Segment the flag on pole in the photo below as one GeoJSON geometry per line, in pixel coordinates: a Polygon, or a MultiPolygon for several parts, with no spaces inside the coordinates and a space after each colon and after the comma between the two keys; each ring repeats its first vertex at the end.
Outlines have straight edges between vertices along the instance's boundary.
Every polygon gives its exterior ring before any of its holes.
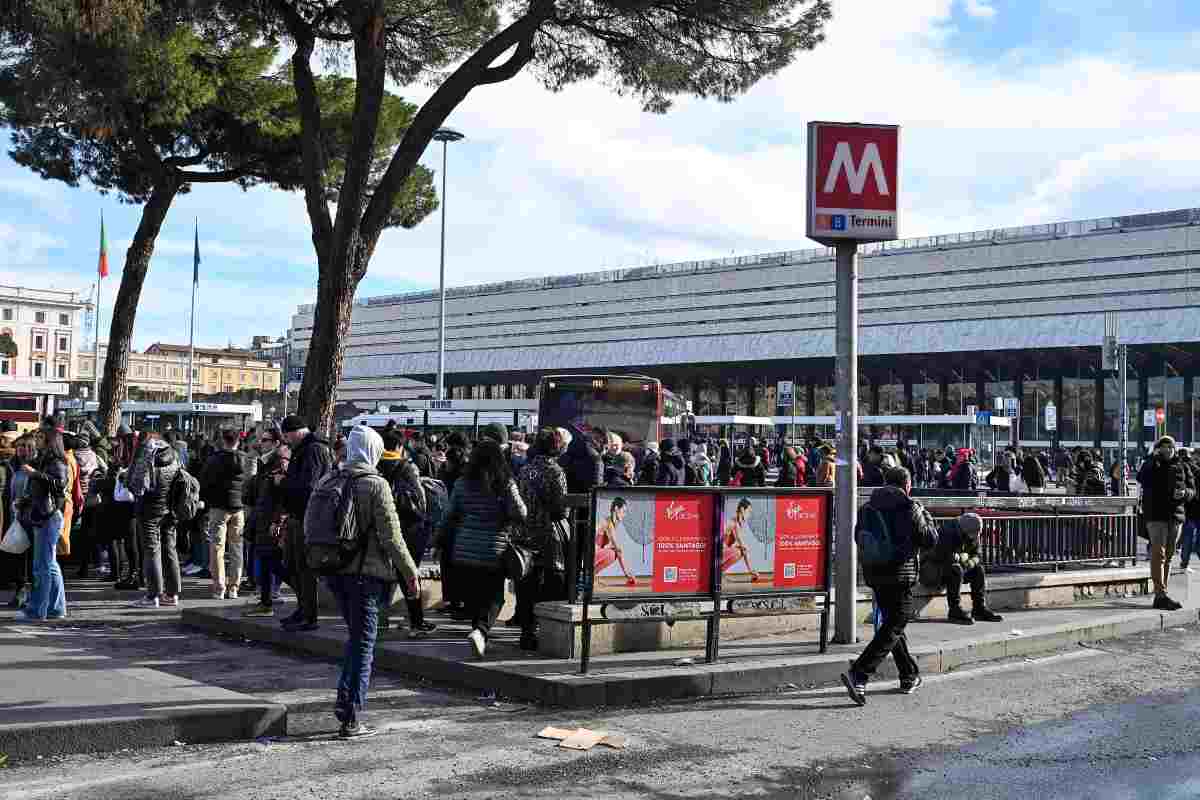
{"type": "Polygon", "coordinates": [[[194,261],[194,284],[198,284],[199,276],[199,272],[198,272],[201,261],[198,240],[198,221],[197,219],[195,230],[194,261]]]}
{"type": "Polygon", "coordinates": [[[107,254],[107,246],[105,229],[102,212],[101,214],[100,248],[99,252],[98,267],[99,278],[104,278],[108,276],[109,272],[107,254]]]}

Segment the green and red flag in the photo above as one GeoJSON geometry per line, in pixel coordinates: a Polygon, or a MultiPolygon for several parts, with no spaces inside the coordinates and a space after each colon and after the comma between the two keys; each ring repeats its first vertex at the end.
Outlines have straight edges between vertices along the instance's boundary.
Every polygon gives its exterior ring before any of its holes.
{"type": "Polygon", "coordinates": [[[98,264],[98,273],[100,278],[105,278],[109,275],[107,252],[107,246],[105,228],[102,213],[101,216],[100,245],[98,264]]]}

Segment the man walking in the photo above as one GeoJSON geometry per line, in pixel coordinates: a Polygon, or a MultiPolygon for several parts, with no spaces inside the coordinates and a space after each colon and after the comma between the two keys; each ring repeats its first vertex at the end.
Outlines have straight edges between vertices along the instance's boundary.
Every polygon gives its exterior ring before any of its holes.
{"type": "Polygon", "coordinates": [[[296,415],[290,415],[282,421],[281,430],[292,454],[287,473],[280,486],[288,516],[288,555],[290,580],[297,594],[298,608],[294,613],[280,622],[287,631],[309,631],[318,629],[318,614],[317,575],[308,567],[304,539],[303,523],[309,500],[315,486],[334,466],[333,452],[325,438],[309,430],[303,419],[296,415]]]}
{"type": "Polygon", "coordinates": [[[1168,596],[1167,587],[1171,562],[1179,540],[1187,505],[1197,497],[1196,482],[1193,473],[1178,455],[1175,440],[1169,436],[1164,436],[1157,441],[1153,455],[1144,462],[1136,477],[1143,490],[1142,506],[1150,543],[1151,574],[1155,591],[1154,610],[1178,610],[1183,606],[1168,596]]]}
{"type": "Polygon", "coordinates": [[[201,497],[207,509],[206,528],[212,584],[212,598],[217,599],[237,599],[243,571],[243,534],[244,528],[243,489],[246,475],[244,460],[238,451],[239,433],[230,427],[221,430],[221,447],[206,460],[199,478],[201,497]]]}
{"type": "Polygon", "coordinates": [[[841,678],[852,701],[861,706],[866,704],[866,688],[869,678],[890,652],[893,656],[900,676],[900,691],[906,694],[912,694],[921,684],[918,666],[909,652],[905,629],[913,610],[913,587],[918,575],[918,552],[936,546],[938,539],[936,524],[927,510],[909,496],[912,488],[910,472],[897,466],[885,474],[886,485],[875,490],[869,501],[860,511],[855,536],[860,551],[865,582],[873,589],[882,621],[873,639],[841,678]]]}

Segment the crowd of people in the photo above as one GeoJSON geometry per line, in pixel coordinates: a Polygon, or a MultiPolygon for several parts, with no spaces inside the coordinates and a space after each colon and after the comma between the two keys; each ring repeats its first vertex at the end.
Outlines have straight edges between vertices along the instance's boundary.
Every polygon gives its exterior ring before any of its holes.
{"type": "MultiPolygon", "coordinates": [[[[671,439],[628,446],[615,431],[546,427],[531,438],[494,423],[479,430],[474,442],[458,431],[440,438],[388,425],[381,433],[361,425],[331,441],[294,415],[256,434],[223,427],[208,437],[131,430],[123,425],[106,437],[88,422],[69,432],[61,417],[47,417],[36,432],[19,435],[11,424],[0,426],[0,531],[17,521],[33,544],[21,555],[0,554],[0,578],[16,587],[9,605],[27,622],[63,618],[68,610],[60,559],[73,554],[79,575],[107,578],[139,608],[179,608],[183,575],[206,579],[212,600],[227,601],[254,593],[242,616],[274,618],[285,582],[296,595],[295,609],[278,622],[288,634],[317,630],[320,580],[335,599],[349,631],[336,705],[342,736],[353,738],[373,733],[361,723],[376,638],[391,625],[391,608],[405,608],[409,637],[425,637],[437,627],[425,619],[418,566],[432,549],[440,565],[443,608],[450,618],[470,623],[469,646],[481,658],[504,603],[506,579],[513,578],[517,609],[504,624],[519,628],[521,649],[538,650],[537,602],[565,600],[571,536],[567,496],[604,485],[766,487],[770,468],[775,487],[834,486],[837,458],[834,446],[813,437],[801,447],[748,440],[736,451],[726,439],[671,439]]],[[[920,684],[902,633],[915,582],[946,590],[950,622],[999,621],[986,604],[986,584],[978,548],[981,518],[968,513],[938,529],[911,494],[913,483],[976,490],[980,477],[974,452],[968,449],[907,451],[869,447],[859,460],[861,486],[878,487],[865,508],[907,536],[908,548],[892,567],[877,569],[864,557],[864,575],[875,590],[881,616],[880,634],[844,677],[852,697],[865,702],[865,682],[888,652],[895,654],[905,692],[920,684]],[[964,583],[971,589],[972,609],[964,612],[959,597],[964,583]]],[[[1156,594],[1155,608],[1179,607],[1166,593],[1167,567],[1180,540],[1185,567],[1200,531],[1200,463],[1165,437],[1140,470],[1156,594]]],[[[993,490],[1037,492],[1053,471],[1080,494],[1103,494],[1108,487],[1097,454],[1082,450],[1050,465],[1047,455],[1008,448],[984,480],[993,490]]]]}

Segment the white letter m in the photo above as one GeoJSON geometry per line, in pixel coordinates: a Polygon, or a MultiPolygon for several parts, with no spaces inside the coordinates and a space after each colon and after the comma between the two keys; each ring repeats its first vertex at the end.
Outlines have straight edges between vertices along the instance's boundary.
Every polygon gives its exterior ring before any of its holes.
{"type": "Polygon", "coordinates": [[[835,149],[834,157],[823,188],[823,193],[831,193],[835,190],[839,174],[844,168],[851,193],[861,195],[869,170],[874,172],[876,190],[882,197],[890,194],[877,145],[873,142],[866,144],[861,162],[856,169],[848,142],[839,142],[835,149]]]}

